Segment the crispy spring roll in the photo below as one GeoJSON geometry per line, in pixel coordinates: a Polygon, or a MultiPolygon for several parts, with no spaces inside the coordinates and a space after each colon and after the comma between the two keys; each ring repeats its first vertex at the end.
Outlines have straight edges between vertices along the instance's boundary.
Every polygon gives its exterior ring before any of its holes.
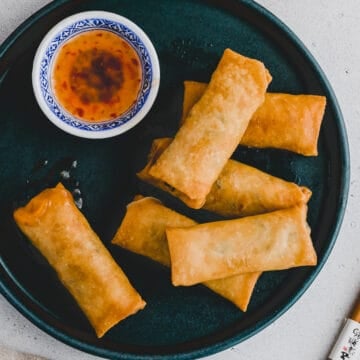
{"type": "MultiPolygon", "coordinates": [[[[266,93],[264,103],[260,106],[252,117],[246,130],[240,141],[240,145],[261,148],[275,148],[287,150],[307,156],[315,156],[319,154],[317,148],[319,133],[325,110],[326,100],[325,96],[311,95],[295,95],[280,93],[266,93]]],[[[181,124],[184,122],[194,104],[199,100],[205,91],[207,84],[193,81],[184,81],[184,91],[183,110],[181,124]]]]}
{"type": "Polygon", "coordinates": [[[180,121],[179,125],[182,126],[188,116],[189,113],[193,106],[200,100],[206,89],[208,85],[208,83],[186,80],[188,81],[184,81],[184,86],[183,101],[182,112],[180,121]]]}
{"type": "Polygon", "coordinates": [[[295,184],[270,175],[255,168],[230,159],[227,163],[206,199],[206,202],[203,208],[229,218],[241,217],[260,214],[277,210],[284,209],[301,204],[306,204],[310,198],[311,194],[311,190],[306,187],[295,184]]]}
{"type": "MultiPolygon", "coordinates": [[[[299,186],[295,184],[270,175],[255,168],[230,159],[226,164],[218,178],[213,185],[210,192],[207,196],[203,208],[226,217],[233,218],[259,214],[295,206],[303,203],[307,203],[311,195],[311,191],[307,188],[303,186],[299,186]]],[[[156,160],[171,142],[171,138],[154,139],[148,158],[148,164],[137,175],[140,179],[166,191],[179,198],[187,204],[189,200],[184,197],[174,189],[170,187],[165,183],[153,177],[149,173],[149,169],[156,160]]]]}
{"type": "Polygon", "coordinates": [[[188,206],[192,208],[198,208],[198,201],[191,199],[183,193],[179,191],[165,182],[150,175],[150,169],[165,150],[169,146],[173,139],[171,138],[160,138],[154,140],[151,147],[150,151],[148,155],[148,161],[146,165],[137,175],[141,180],[161,189],[169,193],[178,198],[182,201],[188,206]]]}
{"type": "Polygon", "coordinates": [[[166,266],[170,266],[170,258],[165,231],[166,226],[184,227],[196,225],[195,221],[172,210],[164,206],[158,199],[151,197],[145,197],[137,196],[134,201],[127,205],[126,213],[112,241],[112,243],[120,246],[128,250],[150,258],[166,266]]]}
{"type": "Polygon", "coordinates": [[[85,218],[75,205],[72,196],[60,183],[54,188],[46,189],[36,196],[24,207],[17,209],[14,213],[14,219],[22,231],[47,260],[57,273],[58,277],[74,298],[93,326],[98,337],[102,337],[106,331],[123,319],[143,308],[146,304],[138,293],[132,286],[126,276],[114,260],[99,238],[94,232],[85,218]]]}
{"type": "MultiPolygon", "coordinates": [[[[120,246],[135,253],[148,257],[166,266],[170,266],[170,258],[165,231],[166,227],[171,226],[184,227],[196,225],[196,222],[166,207],[157,199],[150,197],[145,197],[136,200],[128,204],[126,214],[112,241],[112,243],[120,246]]],[[[210,281],[203,284],[215,292],[232,302],[243,311],[246,311],[248,305],[257,280],[261,273],[258,272],[232,276],[228,278],[210,281]]]]}
{"type": "Polygon", "coordinates": [[[184,124],[177,133],[173,141],[150,169],[150,175],[168,184],[194,201],[193,208],[199,208],[203,205],[212,185],[218,177],[222,169],[236,148],[247,127],[251,117],[264,100],[265,93],[271,77],[264,64],[257,60],[248,58],[227,49],[224,53],[217,67],[212,76],[209,84],[200,100],[193,106],[184,124]]]}
{"type": "Polygon", "coordinates": [[[241,273],[286,269],[299,266],[317,265],[317,256],[310,237],[310,229],[306,221],[307,207],[304,205],[260,215],[252,216],[234,220],[221,221],[181,228],[167,228],[166,230],[171,260],[172,281],[175,286],[180,285],[188,286],[202,282],[226,277],[241,273]]]}

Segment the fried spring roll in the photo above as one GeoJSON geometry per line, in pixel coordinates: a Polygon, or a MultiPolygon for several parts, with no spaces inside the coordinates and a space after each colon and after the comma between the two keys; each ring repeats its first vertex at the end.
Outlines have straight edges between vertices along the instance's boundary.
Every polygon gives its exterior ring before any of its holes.
{"type": "MultiPolygon", "coordinates": [[[[318,155],[318,151],[317,147],[320,129],[325,110],[326,100],[325,96],[311,95],[295,95],[280,93],[266,93],[264,102],[257,110],[252,117],[244,134],[240,141],[240,145],[259,148],[275,148],[287,150],[307,156],[314,156],[318,155]]],[[[201,97],[205,91],[207,84],[193,81],[184,81],[184,91],[183,110],[181,124],[185,121],[191,109],[194,105],[201,97]]]]}
{"type": "Polygon", "coordinates": [[[192,208],[197,208],[199,204],[197,200],[193,200],[191,199],[183,193],[179,191],[165,182],[151,175],[150,174],[150,170],[160,156],[165,150],[169,146],[173,139],[171,138],[160,138],[154,140],[151,147],[150,151],[148,155],[148,162],[146,165],[137,175],[141,180],[159,188],[169,193],[178,198],[182,201],[188,206],[192,208]]]}
{"type": "Polygon", "coordinates": [[[55,270],[60,280],[72,295],[93,326],[98,337],[102,337],[106,331],[123,319],[143,308],[145,304],[138,292],[133,288],[126,276],[114,260],[99,238],[94,232],[85,218],[75,205],[72,196],[60,183],[54,188],[46,189],[36,196],[24,207],[17,209],[14,213],[14,219],[19,227],[55,270]]]}
{"type": "Polygon", "coordinates": [[[203,205],[212,185],[218,177],[222,169],[236,148],[247,127],[251,117],[264,100],[265,93],[271,77],[264,65],[260,61],[248,58],[227,49],[224,53],[217,67],[212,76],[209,84],[200,100],[193,106],[184,124],[179,130],[171,144],[150,169],[150,175],[170,185],[193,201],[192,207],[199,208],[203,205]]]}
{"type": "Polygon", "coordinates": [[[128,250],[150,258],[166,266],[170,266],[170,258],[165,231],[166,226],[185,227],[192,226],[197,224],[195,221],[172,210],[164,206],[158,199],[151,197],[147,197],[137,196],[134,201],[127,205],[126,213],[112,241],[112,243],[120,246],[128,250]]]}
{"type": "Polygon", "coordinates": [[[310,236],[310,229],[306,221],[307,207],[303,205],[297,207],[239,219],[214,222],[183,228],[167,228],[166,230],[171,260],[172,281],[174,285],[192,285],[202,282],[226,277],[241,273],[286,269],[299,266],[316,265],[317,257],[310,236]]]}
{"type": "Polygon", "coordinates": [[[206,199],[206,202],[203,208],[226,217],[233,218],[261,214],[277,210],[284,209],[301,204],[306,204],[311,196],[311,191],[306,187],[295,184],[270,175],[255,168],[230,159],[227,163],[206,199]]]}
{"type": "MultiPolygon", "coordinates": [[[[292,207],[299,204],[307,203],[311,195],[311,191],[307,188],[303,186],[299,186],[294,183],[285,181],[279,178],[270,175],[255,168],[230,159],[226,164],[218,178],[213,185],[210,192],[207,196],[203,208],[226,217],[233,218],[259,214],[281,209],[292,207]]],[[[148,158],[148,164],[137,175],[140,179],[153,185],[179,198],[187,204],[188,199],[183,197],[181,193],[170,187],[165,183],[153,177],[149,173],[149,169],[156,160],[171,142],[171,138],[154,139],[148,158]]]]}
{"type": "MultiPolygon", "coordinates": [[[[148,257],[166,266],[170,266],[170,258],[165,231],[166,227],[171,226],[185,227],[196,225],[196,222],[164,206],[159,200],[149,197],[141,198],[128,204],[126,214],[112,241],[112,243],[120,246],[135,253],[148,257]]],[[[204,285],[233,303],[242,310],[246,311],[253,290],[260,273],[247,273],[249,274],[237,275],[228,278],[205,282],[204,285]]]]}

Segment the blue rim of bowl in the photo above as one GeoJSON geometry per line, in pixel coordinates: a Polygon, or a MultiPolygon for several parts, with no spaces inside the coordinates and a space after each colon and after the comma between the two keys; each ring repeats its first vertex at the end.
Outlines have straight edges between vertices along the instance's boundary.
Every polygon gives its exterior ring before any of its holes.
{"type": "Polygon", "coordinates": [[[45,114],[56,126],[69,133],[77,136],[89,138],[101,138],[114,136],[123,133],[139,123],[150,109],[157,95],[160,75],[159,64],[156,52],[150,40],[142,29],[125,17],[114,13],[102,11],[87,11],[67,17],[54,26],[43,39],[35,55],[33,69],[33,85],[35,96],[41,109],[45,114]],[[54,62],[58,51],[64,43],[85,32],[93,30],[103,30],[111,32],[121,37],[134,49],[139,57],[142,68],[142,84],[136,102],[124,113],[117,118],[100,122],[91,122],[85,121],[71,114],[59,104],[52,90],[51,75],[54,62]]]}

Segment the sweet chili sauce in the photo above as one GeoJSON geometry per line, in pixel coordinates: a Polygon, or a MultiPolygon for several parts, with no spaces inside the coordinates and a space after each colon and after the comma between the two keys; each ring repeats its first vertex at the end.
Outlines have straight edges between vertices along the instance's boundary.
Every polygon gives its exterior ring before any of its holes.
{"type": "Polygon", "coordinates": [[[58,102],[70,113],[76,117],[86,121],[97,122],[109,120],[117,117],[127,111],[137,99],[140,90],[142,78],[142,71],[139,57],[135,50],[124,40],[112,32],[104,30],[92,30],[78,35],[67,42],[61,47],[55,59],[52,76],[53,90],[58,102]]]}

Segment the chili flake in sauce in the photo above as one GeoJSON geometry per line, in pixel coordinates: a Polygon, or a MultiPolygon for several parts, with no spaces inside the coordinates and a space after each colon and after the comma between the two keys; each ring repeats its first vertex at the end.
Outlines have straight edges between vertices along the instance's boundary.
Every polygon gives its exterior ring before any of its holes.
{"type": "Polygon", "coordinates": [[[124,113],[133,105],[137,98],[141,87],[142,75],[141,65],[139,57],[135,50],[123,39],[109,31],[103,30],[92,30],[76,36],[64,44],[60,49],[55,60],[52,77],[54,94],[61,105],[70,113],[83,120],[97,122],[109,120],[117,117],[124,113]]]}

